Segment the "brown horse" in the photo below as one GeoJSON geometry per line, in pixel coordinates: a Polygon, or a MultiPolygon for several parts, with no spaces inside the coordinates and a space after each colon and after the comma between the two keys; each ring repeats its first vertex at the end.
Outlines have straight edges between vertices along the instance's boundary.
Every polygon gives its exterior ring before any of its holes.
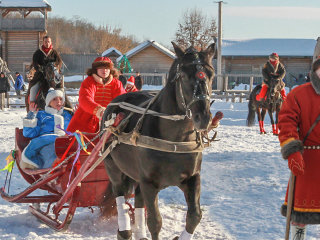
{"type": "MultiPolygon", "coordinates": [[[[186,219],[186,226],[180,237],[176,237],[173,239],[190,239],[202,217],[200,206],[200,174],[202,158],[202,151],[196,152],[186,152],[180,153],[158,150],[126,144],[120,142],[105,160],[105,165],[112,184],[112,191],[117,200],[118,220],[119,226],[117,240],[132,239],[132,233],[128,214],[124,203],[126,195],[135,187],[135,222],[136,226],[135,239],[146,239],[146,230],[144,224],[144,205],[147,212],[147,224],[153,240],[158,240],[162,222],[158,206],[158,195],[159,191],[170,186],[178,186],[184,193],[188,207],[186,219]]],[[[149,104],[150,110],[171,116],[182,116],[179,120],[166,119],[153,115],[145,114],[140,130],[141,135],[172,142],[198,142],[200,131],[206,131],[211,120],[210,105],[210,98],[214,73],[212,61],[215,51],[215,44],[211,44],[205,51],[197,51],[191,47],[185,51],[173,43],[177,57],[171,67],[167,84],[154,99],[154,95],[150,94],[146,91],[125,94],[116,98],[112,103],[126,102],[137,106],[145,103],[149,104]]],[[[114,105],[110,106],[106,110],[101,126],[114,113],[123,112],[127,117],[131,112],[114,105]]],[[[141,114],[135,112],[122,132],[130,133],[136,126],[141,114]]]]}
{"type": "MultiPolygon", "coordinates": [[[[38,108],[43,110],[45,107],[45,99],[48,92],[49,88],[59,89],[63,89],[63,79],[57,68],[55,67],[54,63],[50,62],[44,66],[40,68],[40,71],[35,72],[32,80],[30,81],[27,93],[26,94],[25,101],[26,107],[28,112],[29,110],[30,98],[30,91],[33,86],[36,91],[36,97],[35,104],[36,102],[38,108]]],[[[70,101],[68,99],[67,95],[65,95],[65,106],[71,109],[72,109],[72,105],[70,101]]]]}
{"type": "Polygon", "coordinates": [[[266,98],[261,101],[257,101],[256,98],[257,92],[261,89],[261,85],[258,85],[254,88],[249,97],[249,101],[248,106],[249,110],[247,118],[247,126],[253,126],[255,121],[255,113],[257,113],[259,124],[260,130],[260,134],[265,134],[266,132],[264,128],[264,120],[266,111],[268,111],[270,118],[274,135],[278,135],[278,114],[281,108],[283,100],[280,93],[281,89],[281,81],[277,79],[272,79],[267,82],[268,88],[267,95],[266,93],[266,98]],[[275,111],[275,122],[273,115],[275,111]]]}

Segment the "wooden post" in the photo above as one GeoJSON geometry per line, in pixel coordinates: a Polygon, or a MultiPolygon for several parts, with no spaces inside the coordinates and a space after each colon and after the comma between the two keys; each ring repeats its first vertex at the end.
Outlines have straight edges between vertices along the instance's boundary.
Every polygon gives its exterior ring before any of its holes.
{"type": "Polygon", "coordinates": [[[162,86],[165,86],[166,84],[166,74],[161,74],[162,84],[162,86]]]}
{"type": "Polygon", "coordinates": [[[3,110],[4,110],[5,104],[5,93],[0,93],[0,109],[3,110]]]}
{"type": "Polygon", "coordinates": [[[250,76],[250,80],[249,93],[253,92],[252,91],[253,85],[254,76],[250,76]]]}
{"type": "Polygon", "coordinates": [[[6,95],[7,104],[7,108],[9,108],[9,103],[10,105],[9,98],[9,92],[7,92],[6,95]]]}
{"type": "Polygon", "coordinates": [[[236,97],[234,92],[233,94],[232,92],[232,100],[233,104],[235,101],[235,97],[236,97]]]}
{"type": "Polygon", "coordinates": [[[218,90],[222,90],[223,87],[222,82],[223,84],[222,71],[222,57],[221,53],[222,43],[222,5],[223,1],[219,1],[215,3],[217,3],[219,4],[218,17],[218,33],[217,52],[217,86],[218,90]]]}
{"type": "Polygon", "coordinates": [[[223,91],[225,91],[225,93],[228,89],[228,77],[229,76],[225,75],[224,80],[224,87],[223,91]]]}
{"type": "Polygon", "coordinates": [[[285,240],[289,240],[290,225],[291,217],[291,213],[293,208],[294,196],[295,181],[295,177],[293,173],[291,171],[289,183],[288,197],[287,204],[286,221],[286,225],[285,240]]]}

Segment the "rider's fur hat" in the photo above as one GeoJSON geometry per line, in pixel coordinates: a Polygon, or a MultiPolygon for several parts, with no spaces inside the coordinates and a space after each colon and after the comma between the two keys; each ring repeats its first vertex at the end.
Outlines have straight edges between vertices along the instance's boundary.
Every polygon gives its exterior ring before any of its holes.
{"type": "Polygon", "coordinates": [[[57,90],[59,89],[53,90],[55,89],[51,88],[48,91],[48,93],[46,97],[46,106],[50,106],[49,105],[51,101],[52,100],[56,97],[61,97],[64,104],[65,99],[64,94],[65,93],[61,90],[57,90]]]}
{"type": "Polygon", "coordinates": [[[269,55],[269,59],[275,60],[279,60],[279,55],[276,53],[272,53],[269,55]]]}
{"type": "Polygon", "coordinates": [[[111,69],[113,68],[113,62],[107,57],[97,57],[92,64],[92,69],[96,69],[102,67],[103,67],[111,69]]]}

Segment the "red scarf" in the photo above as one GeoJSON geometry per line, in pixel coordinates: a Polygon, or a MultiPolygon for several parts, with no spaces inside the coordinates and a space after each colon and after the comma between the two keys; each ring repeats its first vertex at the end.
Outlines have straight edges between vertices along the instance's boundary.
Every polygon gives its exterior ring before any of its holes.
{"type": "Polygon", "coordinates": [[[41,47],[43,52],[46,54],[48,54],[51,49],[52,49],[52,45],[49,46],[49,48],[46,48],[43,44],[42,47],[41,47]]]}
{"type": "Polygon", "coordinates": [[[271,64],[272,64],[275,69],[279,61],[277,60],[270,60],[272,59],[269,60],[271,64]]]}

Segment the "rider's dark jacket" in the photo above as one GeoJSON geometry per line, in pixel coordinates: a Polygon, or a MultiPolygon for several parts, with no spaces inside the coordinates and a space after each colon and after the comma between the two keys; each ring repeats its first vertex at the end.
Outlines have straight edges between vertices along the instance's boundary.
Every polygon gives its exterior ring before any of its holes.
{"type": "Polygon", "coordinates": [[[41,48],[37,50],[36,50],[33,56],[33,61],[32,65],[35,69],[37,71],[41,70],[41,66],[45,66],[46,64],[50,62],[54,62],[56,67],[58,67],[58,69],[61,69],[62,63],[62,62],[61,58],[59,54],[56,50],[52,49],[46,54],[41,48]]]}
{"type": "Polygon", "coordinates": [[[32,102],[35,101],[36,95],[40,86],[36,83],[41,83],[41,80],[44,79],[43,76],[43,67],[47,65],[48,63],[53,62],[56,67],[60,70],[62,65],[62,60],[59,54],[56,50],[52,49],[51,48],[47,54],[40,48],[40,49],[36,50],[33,56],[33,60],[32,65],[36,71],[31,81],[30,82],[28,91],[29,99],[28,101],[32,102]]]}
{"type": "Polygon", "coordinates": [[[269,83],[267,82],[273,79],[279,79],[281,82],[282,87],[284,87],[283,78],[285,77],[286,71],[283,64],[280,62],[279,61],[275,67],[268,61],[264,66],[262,70],[262,74],[264,79],[264,83],[267,84],[269,83]]]}

